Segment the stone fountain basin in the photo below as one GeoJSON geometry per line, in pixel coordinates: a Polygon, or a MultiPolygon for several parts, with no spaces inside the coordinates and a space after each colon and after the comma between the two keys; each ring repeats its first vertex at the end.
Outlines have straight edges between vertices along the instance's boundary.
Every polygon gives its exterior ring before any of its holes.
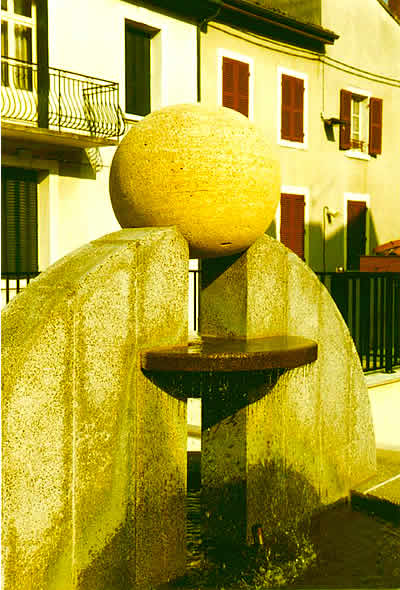
{"type": "Polygon", "coordinates": [[[316,361],[319,347],[315,341],[297,336],[280,335],[269,337],[246,340],[238,339],[230,339],[204,338],[182,346],[154,348],[141,351],[141,368],[146,371],[189,372],[209,371],[218,372],[253,371],[275,368],[294,368],[316,361]]]}

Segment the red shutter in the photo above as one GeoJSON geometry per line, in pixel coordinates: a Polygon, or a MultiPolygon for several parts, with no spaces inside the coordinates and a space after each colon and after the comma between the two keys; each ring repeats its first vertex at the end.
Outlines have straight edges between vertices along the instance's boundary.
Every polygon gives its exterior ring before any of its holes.
{"type": "Polygon", "coordinates": [[[292,87],[292,77],[283,74],[281,80],[282,91],[281,94],[281,138],[284,139],[291,140],[291,108],[292,100],[291,98],[293,90],[292,87]]]}
{"type": "Polygon", "coordinates": [[[280,232],[280,241],[297,254],[300,258],[304,259],[304,232],[305,228],[304,223],[304,205],[305,207],[304,195],[282,194],[281,197],[281,209],[280,232]]]}
{"type": "Polygon", "coordinates": [[[282,84],[281,115],[281,138],[302,143],[304,139],[304,80],[283,74],[281,84],[282,84]]]}
{"type": "Polygon", "coordinates": [[[234,61],[230,59],[224,57],[223,60],[223,106],[229,108],[234,109],[235,100],[234,93],[235,89],[234,82],[234,61]]]}
{"type": "Polygon", "coordinates": [[[249,64],[228,58],[224,57],[223,60],[223,106],[229,108],[236,110],[248,117],[249,83],[249,64]]]}
{"type": "Polygon", "coordinates": [[[358,270],[360,263],[360,256],[365,255],[366,237],[366,216],[367,206],[365,201],[353,201],[349,200],[347,204],[347,270],[358,270]]]}
{"type": "Polygon", "coordinates": [[[294,89],[293,98],[293,119],[292,128],[293,132],[292,136],[294,141],[303,142],[304,137],[303,128],[304,114],[303,116],[304,108],[304,80],[299,78],[293,78],[293,85],[294,89]]]}
{"type": "Polygon", "coordinates": [[[340,137],[339,148],[343,150],[348,150],[351,146],[351,103],[352,93],[345,90],[340,90],[340,119],[346,122],[345,124],[340,126],[340,137]]]}
{"type": "Polygon", "coordinates": [[[244,62],[237,62],[238,76],[238,98],[236,110],[237,110],[248,118],[249,102],[249,64],[244,62]]]}
{"type": "Polygon", "coordinates": [[[381,154],[382,150],[382,109],[383,103],[382,99],[372,97],[370,98],[369,109],[369,154],[374,155],[381,154]]]}

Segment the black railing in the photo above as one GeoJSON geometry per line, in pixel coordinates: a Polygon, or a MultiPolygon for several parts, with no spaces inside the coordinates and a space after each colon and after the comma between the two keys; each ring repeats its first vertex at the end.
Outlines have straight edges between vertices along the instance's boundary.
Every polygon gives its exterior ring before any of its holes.
{"type": "Polygon", "coordinates": [[[327,288],[334,300],[348,327],[358,352],[364,371],[381,370],[392,372],[394,366],[400,365],[400,273],[376,273],[358,272],[330,273],[316,273],[321,281],[327,288]]]}
{"type": "Polygon", "coordinates": [[[4,121],[20,121],[55,130],[74,130],[96,137],[118,137],[124,133],[124,122],[119,105],[119,88],[118,83],[108,81],[50,67],[44,72],[35,64],[3,56],[1,69],[2,83],[2,105],[1,116],[4,121]]]}
{"type": "Polygon", "coordinates": [[[198,321],[199,299],[199,279],[200,277],[199,270],[189,270],[189,298],[190,296],[189,305],[189,330],[198,331],[198,321]]]}
{"type": "Polygon", "coordinates": [[[2,272],[1,275],[2,307],[8,303],[13,297],[21,291],[29,284],[30,280],[38,276],[39,272],[31,272],[21,273],[17,275],[14,273],[8,273],[2,272]]]}

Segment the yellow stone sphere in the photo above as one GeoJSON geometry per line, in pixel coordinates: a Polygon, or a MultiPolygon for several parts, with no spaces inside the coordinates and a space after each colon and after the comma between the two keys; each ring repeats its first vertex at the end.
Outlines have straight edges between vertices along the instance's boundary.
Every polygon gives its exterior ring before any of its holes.
{"type": "Polygon", "coordinates": [[[272,154],[271,146],[263,135],[247,118],[235,111],[223,107],[211,108],[196,104],[183,104],[164,108],[150,114],[134,125],[116,150],[110,172],[110,193],[113,209],[121,227],[176,226],[188,241],[191,257],[208,258],[228,255],[245,250],[267,229],[273,219],[280,197],[280,178],[278,161],[272,154]]]}

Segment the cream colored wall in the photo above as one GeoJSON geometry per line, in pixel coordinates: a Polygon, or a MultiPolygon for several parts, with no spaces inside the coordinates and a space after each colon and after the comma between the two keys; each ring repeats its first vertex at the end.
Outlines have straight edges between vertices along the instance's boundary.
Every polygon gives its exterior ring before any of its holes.
{"type": "Polygon", "coordinates": [[[381,4],[376,0],[321,0],[322,26],[332,30],[340,36],[335,42],[333,46],[327,46],[327,55],[355,66],[359,68],[399,79],[400,75],[400,39],[399,26],[395,20],[381,4]]]}
{"type": "MultiPolygon", "coordinates": [[[[218,104],[218,94],[221,90],[218,80],[217,57],[221,50],[233,51],[253,61],[254,67],[254,95],[254,123],[262,128],[275,146],[281,163],[282,186],[305,188],[309,190],[308,213],[310,226],[306,230],[310,244],[308,263],[316,270],[323,270],[323,211],[324,205],[340,213],[330,224],[326,222],[326,270],[334,270],[345,263],[345,237],[344,226],[346,215],[345,193],[363,194],[370,203],[372,223],[370,246],[400,236],[400,190],[399,143],[400,115],[396,107],[400,102],[400,89],[360,77],[357,72],[345,73],[314,54],[289,46],[259,39],[212,22],[207,33],[202,35],[202,102],[218,104]],[[334,127],[335,141],[328,141],[320,113],[328,117],[339,117],[340,107],[340,88],[358,87],[383,100],[383,153],[376,158],[359,159],[351,158],[339,149],[339,126],[334,127]],[[307,76],[308,88],[308,141],[305,149],[297,149],[279,145],[278,139],[280,120],[278,68],[285,68],[307,76]]],[[[381,65],[373,70],[384,72],[383,61],[394,61],[394,56],[389,48],[382,52],[381,65]]],[[[381,21],[391,18],[376,1],[377,9],[385,12],[381,21]]],[[[349,31],[344,30],[343,36],[351,35],[356,23],[351,23],[349,31]]],[[[395,33],[400,44],[400,27],[396,24],[395,33]]],[[[335,31],[334,24],[323,22],[323,26],[330,26],[335,31]]],[[[366,42],[361,26],[359,36],[366,42]]],[[[351,57],[341,58],[352,64],[351,57]]]]}

